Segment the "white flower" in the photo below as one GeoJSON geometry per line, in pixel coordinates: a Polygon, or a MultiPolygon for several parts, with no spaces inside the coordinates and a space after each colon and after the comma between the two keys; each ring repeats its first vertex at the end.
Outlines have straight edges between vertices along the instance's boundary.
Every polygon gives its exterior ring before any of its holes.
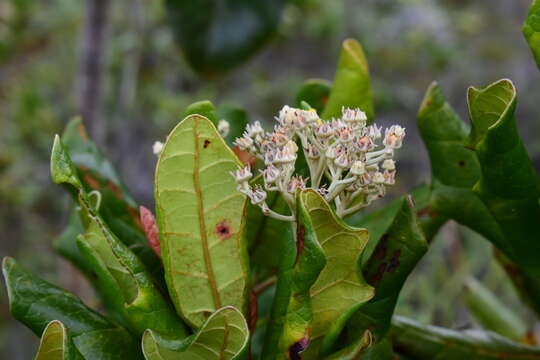
{"type": "Polygon", "coordinates": [[[385,133],[385,137],[383,141],[383,144],[387,147],[395,149],[400,148],[402,145],[402,141],[405,135],[405,129],[398,125],[394,125],[387,129],[386,129],[385,133]]]}
{"type": "Polygon", "coordinates": [[[391,170],[389,171],[395,170],[395,162],[391,159],[385,159],[382,164],[382,168],[385,170],[391,170]]]}
{"type": "Polygon", "coordinates": [[[153,153],[155,155],[159,155],[163,149],[164,148],[164,144],[163,143],[159,141],[155,141],[152,147],[153,153]]]}
{"type": "Polygon", "coordinates": [[[376,184],[383,184],[385,181],[384,175],[380,172],[379,173],[378,171],[374,173],[372,177],[372,182],[376,184]]]}
{"type": "Polygon", "coordinates": [[[253,138],[257,136],[257,135],[261,135],[264,134],[264,130],[261,125],[259,121],[256,121],[252,124],[248,124],[246,127],[246,132],[249,137],[253,138]]]}
{"type": "Polygon", "coordinates": [[[341,152],[335,159],[334,161],[335,165],[343,169],[347,168],[349,166],[349,162],[347,153],[345,152],[341,152]]]}
{"type": "Polygon", "coordinates": [[[304,151],[306,155],[309,159],[316,160],[320,158],[320,153],[318,149],[312,144],[308,144],[304,151]]]}
{"type": "Polygon", "coordinates": [[[225,138],[229,133],[230,129],[230,125],[228,121],[223,119],[218,122],[218,123],[217,129],[221,137],[225,138]]]}
{"type": "Polygon", "coordinates": [[[249,165],[245,166],[245,167],[237,169],[236,171],[230,172],[230,174],[234,177],[236,182],[240,184],[241,183],[248,181],[252,176],[251,170],[249,165]]]}
{"type": "Polygon", "coordinates": [[[362,175],[365,173],[365,164],[361,161],[358,160],[354,162],[350,170],[352,174],[357,176],[362,175]]]}
{"type": "Polygon", "coordinates": [[[365,125],[367,118],[366,113],[357,108],[355,109],[346,108],[342,108],[342,117],[344,121],[351,123],[359,123],[365,125]]]}
{"type": "Polygon", "coordinates": [[[332,160],[336,158],[337,156],[337,152],[335,147],[334,146],[330,146],[326,151],[325,155],[327,158],[332,160]]]}
{"type": "Polygon", "coordinates": [[[318,121],[320,119],[315,109],[311,109],[309,110],[305,110],[304,112],[304,116],[306,120],[307,123],[314,123],[318,121]]]}
{"type": "Polygon", "coordinates": [[[244,136],[236,139],[233,144],[237,146],[241,149],[239,150],[250,150],[250,149],[253,144],[253,140],[246,134],[244,134],[244,136]]]}
{"type": "Polygon", "coordinates": [[[267,184],[269,184],[273,183],[277,180],[280,175],[280,170],[276,167],[272,165],[269,165],[263,172],[262,170],[264,182],[267,184]]]}
{"type": "Polygon", "coordinates": [[[250,199],[252,204],[255,205],[259,205],[264,203],[267,196],[267,194],[262,188],[258,187],[254,190],[252,190],[247,194],[250,199]]]}

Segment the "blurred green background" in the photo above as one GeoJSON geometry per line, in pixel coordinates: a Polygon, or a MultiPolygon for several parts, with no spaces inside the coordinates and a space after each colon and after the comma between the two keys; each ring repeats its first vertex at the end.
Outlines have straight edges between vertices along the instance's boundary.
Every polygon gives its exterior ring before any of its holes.
{"type": "MultiPolygon", "coordinates": [[[[98,0],[0,0],[0,255],[10,255],[48,279],[76,293],[91,305],[96,303],[93,293],[71,266],[53,253],[51,244],[66,222],[68,198],[50,179],[48,161],[53,135],[60,132],[70,117],[86,111],[85,104],[93,104],[91,135],[114,164],[138,202],[152,208],[153,175],[156,158],[152,153],[153,141],[162,140],[178,121],[187,105],[206,98],[217,104],[234,104],[245,108],[252,120],[269,121],[284,104],[293,104],[295,94],[305,80],[315,77],[332,80],[342,40],[352,36],[363,44],[370,63],[377,123],[381,125],[399,124],[406,127],[408,136],[404,148],[399,152],[398,183],[386,200],[390,200],[429,178],[429,162],[416,128],[416,114],[424,93],[431,81],[439,81],[448,99],[466,120],[466,90],[469,85],[484,85],[506,76],[516,83],[519,93],[517,117],[521,133],[537,168],[540,169],[540,110],[537,105],[540,94],[540,76],[520,29],[531,1],[527,0],[291,0],[285,5],[276,34],[256,55],[229,73],[217,76],[200,75],[192,70],[176,43],[163,1],[125,0],[114,1],[98,0]],[[85,100],[85,55],[94,44],[87,34],[92,2],[104,5],[101,72],[98,95],[85,100]]],[[[428,323],[457,328],[476,326],[462,301],[464,279],[475,275],[526,321],[530,318],[509,285],[503,271],[492,261],[491,246],[476,234],[451,222],[445,227],[407,283],[401,295],[397,312],[428,323]]],[[[31,359],[39,340],[9,316],[5,287],[0,286],[0,359],[31,359]]]]}

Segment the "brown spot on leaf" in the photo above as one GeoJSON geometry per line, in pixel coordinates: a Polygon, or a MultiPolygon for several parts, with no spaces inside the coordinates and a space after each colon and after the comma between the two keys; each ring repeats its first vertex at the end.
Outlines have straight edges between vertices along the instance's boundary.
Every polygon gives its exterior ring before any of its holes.
{"type": "Polygon", "coordinates": [[[289,359],[292,360],[301,360],[302,358],[300,355],[301,351],[302,352],[306,349],[309,344],[309,338],[306,336],[289,347],[289,359]]]}
{"type": "Polygon", "coordinates": [[[385,262],[381,262],[383,263],[380,263],[375,273],[368,279],[368,283],[373,286],[381,280],[387,268],[387,263],[385,262]]]}
{"type": "Polygon", "coordinates": [[[429,216],[427,217],[433,218],[437,216],[437,213],[429,206],[426,207],[417,211],[417,216],[420,217],[429,216]]]}
{"type": "Polygon", "coordinates": [[[218,237],[223,240],[225,240],[231,237],[232,235],[231,227],[229,222],[230,221],[226,219],[221,221],[217,224],[215,228],[215,232],[218,237]]]}
{"type": "Polygon", "coordinates": [[[388,272],[393,272],[398,268],[400,264],[399,259],[401,255],[401,249],[398,249],[393,252],[392,256],[389,261],[389,265],[386,270],[388,272]]]}
{"type": "Polygon", "coordinates": [[[297,230],[297,236],[296,243],[297,251],[296,258],[296,262],[298,262],[298,260],[302,254],[304,249],[304,248],[305,229],[302,225],[298,225],[297,230]]]}
{"type": "Polygon", "coordinates": [[[385,258],[387,250],[387,243],[389,236],[389,234],[384,234],[381,238],[372,256],[376,259],[382,260],[385,258]]]}
{"type": "Polygon", "coordinates": [[[209,146],[211,142],[209,140],[205,140],[203,145],[203,149],[204,147],[205,149],[209,146]]]}
{"type": "Polygon", "coordinates": [[[460,160],[458,163],[458,166],[462,168],[465,167],[466,164],[464,160],[460,160]]]}

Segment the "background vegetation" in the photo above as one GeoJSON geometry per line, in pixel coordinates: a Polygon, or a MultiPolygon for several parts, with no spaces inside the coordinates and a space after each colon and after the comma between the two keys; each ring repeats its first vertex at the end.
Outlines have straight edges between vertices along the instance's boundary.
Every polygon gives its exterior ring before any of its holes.
{"type": "MultiPolygon", "coordinates": [[[[246,108],[252,120],[269,120],[285,104],[293,104],[295,94],[305,79],[313,77],[332,79],[341,41],[346,37],[354,37],[363,44],[371,67],[377,122],[382,125],[397,123],[408,128],[408,138],[400,154],[398,184],[387,201],[409,190],[412,185],[429,178],[429,162],[416,128],[416,114],[425,91],[432,79],[439,81],[447,97],[463,118],[467,118],[465,91],[468,85],[484,85],[502,77],[512,78],[520,92],[518,114],[520,131],[536,167],[540,169],[540,125],[535,117],[540,90],[538,70],[520,31],[530,0],[375,0],[353,1],[296,0],[286,3],[276,35],[257,55],[231,72],[220,76],[201,75],[193,71],[177,45],[162,1],[101,1],[107,8],[103,40],[100,95],[93,97],[90,129],[94,138],[112,161],[138,202],[152,208],[152,180],[156,159],[151,150],[152,143],[163,138],[179,120],[187,104],[209,98],[217,104],[235,104],[246,108]]],[[[49,156],[53,135],[60,132],[70,117],[89,110],[85,98],[85,52],[90,45],[86,31],[90,10],[83,1],[57,0],[5,0],[0,3],[0,255],[16,256],[20,262],[80,296],[89,304],[95,303],[94,294],[68,263],[56,261],[50,245],[66,223],[67,197],[49,178],[49,156]]],[[[482,280],[526,321],[528,317],[505,279],[502,270],[491,259],[491,246],[476,235],[450,222],[404,287],[397,312],[424,322],[456,328],[476,326],[462,300],[465,279],[471,274],[482,280]]],[[[0,352],[10,359],[29,359],[35,352],[38,339],[9,316],[4,286],[0,286],[0,352]]]]}

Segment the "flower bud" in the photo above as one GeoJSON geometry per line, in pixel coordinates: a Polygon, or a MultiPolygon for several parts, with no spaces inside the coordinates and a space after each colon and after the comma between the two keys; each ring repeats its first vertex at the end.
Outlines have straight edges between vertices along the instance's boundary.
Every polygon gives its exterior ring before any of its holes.
{"type": "Polygon", "coordinates": [[[400,148],[402,145],[402,141],[405,135],[405,129],[398,125],[394,125],[387,129],[386,129],[385,133],[385,137],[383,141],[383,144],[387,147],[395,149],[400,148]]]}
{"type": "Polygon", "coordinates": [[[234,177],[236,182],[240,184],[247,181],[252,178],[252,174],[250,170],[250,166],[249,165],[238,169],[235,171],[229,173],[234,177]]]}
{"type": "Polygon", "coordinates": [[[342,152],[342,153],[338,155],[334,161],[335,165],[343,169],[347,168],[349,166],[349,162],[347,153],[346,152],[342,152]]]}
{"type": "Polygon", "coordinates": [[[364,174],[365,172],[365,166],[363,162],[358,160],[354,162],[350,170],[353,175],[359,176],[364,174]]]}
{"type": "Polygon", "coordinates": [[[391,159],[387,159],[382,162],[382,167],[384,170],[388,170],[392,171],[395,170],[395,162],[391,159]]]}

